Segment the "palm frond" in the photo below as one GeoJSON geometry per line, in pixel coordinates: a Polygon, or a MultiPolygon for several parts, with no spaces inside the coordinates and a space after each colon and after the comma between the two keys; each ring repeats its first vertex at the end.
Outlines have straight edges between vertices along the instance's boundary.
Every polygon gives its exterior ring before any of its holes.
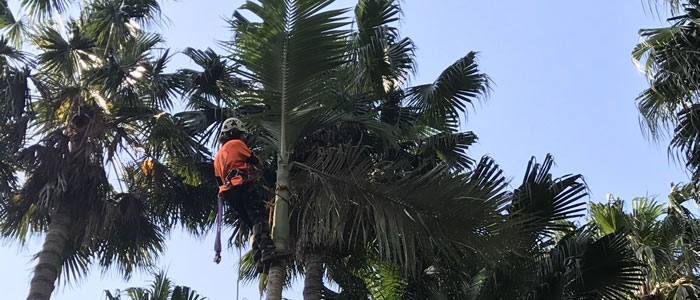
{"type": "Polygon", "coordinates": [[[458,171],[464,171],[470,169],[475,161],[467,155],[467,149],[477,141],[477,137],[473,132],[457,133],[450,133],[445,132],[435,134],[419,141],[418,144],[417,155],[424,156],[428,159],[435,159],[435,161],[443,162],[458,171]]]}
{"type": "Polygon", "coordinates": [[[613,202],[598,204],[590,202],[589,206],[592,223],[599,227],[603,234],[611,234],[617,232],[622,232],[628,228],[628,216],[624,213],[622,200],[611,201],[613,202]]]}
{"type": "Polygon", "coordinates": [[[595,240],[593,231],[590,227],[584,228],[570,234],[563,239],[538,262],[537,277],[534,282],[533,289],[529,294],[529,299],[628,299],[643,284],[644,276],[643,265],[636,258],[624,234],[614,233],[595,240]]]}
{"type": "Polygon", "coordinates": [[[0,1],[0,30],[3,30],[8,38],[13,44],[17,48],[21,48],[23,35],[27,32],[27,27],[25,23],[21,20],[17,20],[14,16],[8,5],[6,0],[4,1],[0,1]]]}
{"type": "Polygon", "coordinates": [[[690,107],[681,111],[679,117],[678,123],[674,131],[674,135],[671,141],[669,151],[673,149],[677,150],[684,160],[689,171],[693,174],[693,178],[695,181],[700,180],[700,150],[698,147],[700,144],[700,104],[695,104],[690,107]]]}
{"type": "Polygon", "coordinates": [[[424,122],[429,126],[439,130],[452,131],[458,129],[460,113],[466,113],[467,105],[472,104],[476,99],[486,96],[489,90],[490,78],[479,71],[476,61],[476,53],[471,52],[458,60],[444,71],[439,76],[433,83],[411,87],[409,91],[410,104],[418,108],[424,122]]]}
{"type": "Polygon", "coordinates": [[[45,18],[49,16],[54,13],[61,13],[65,11],[73,1],[71,0],[22,0],[21,4],[23,8],[27,9],[29,13],[33,15],[41,18],[45,18]]]}
{"type": "Polygon", "coordinates": [[[583,254],[582,260],[580,264],[580,279],[579,286],[575,288],[577,295],[609,299],[627,299],[631,296],[637,288],[643,284],[645,275],[642,264],[636,258],[624,234],[613,234],[607,235],[588,246],[583,254]]]}
{"type": "Polygon", "coordinates": [[[209,151],[193,137],[184,125],[183,121],[165,112],[159,112],[151,117],[142,128],[147,135],[147,152],[154,157],[160,158],[167,154],[169,156],[183,158],[198,158],[203,159],[203,155],[208,155],[209,151]]]}
{"type": "Polygon", "coordinates": [[[7,40],[4,36],[0,36],[0,65],[4,66],[11,65],[27,64],[31,63],[31,59],[29,54],[19,50],[9,45],[7,40]]]}
{"type": "Polygon", "coordinates": [[[17,121],[23,117],[29,112],[28,110],[31,99],[30,95],[29,86],[30,78],[31,74],[29,69],[17,69],[9,67],[5,67],[1,69],[0,78],[0,116],[5,120],[12,120],[17,121]]]}
{"type": "Polygon", "coordinates": [[[158,272],[153,272],[153,280],[149,288],[138,288],[134,287],[126,289],[124,293],[117,289],[113,295],[111,291],[105,290],[105,294],[109,300],[120,300],[122,296],[128,296],[130,300],[206,300],[207,298],[200,295],[189,287],[185,286],[175,285],[162,270],[158,272]]]}
{"type": "Polygon", "coordinates": [[[558,230],[569,230],[572,228],[563,227],[556,221],[580,217],[585,209],[585,203],[579,201],[588,194],[582,175],[566,175],[554,180],[550,171],[554,163],[552,155],[547,155],[543,163],[537,163],[534,156],[528,164],[522,185],[513,192],[510,210],[513,217],[525,216],[533,219],[527,222],[532,226],[533,233],[549,235],[558,230]]]}
{"type": "Polygon", "coordinates": [[[186,286],[175,286],[175,287],[172,294],[170,299],[173,300],[206,300],[207,298],[197,294],[197,292],[186,286]]]}
{"type": "Polygon", "coordinates": [[[493,235],[502,234],[506,226],[502,214],[504,207],[502,188],[506,184],[500,172],[492,161],[484,160],[472,174],[456,177],[446,176],[444,168],[401,174],[402,178],[393,182],[388,180],[396,175],[391,168],[384,169],[367,162],[362,149],[349,147],[321,151],[306,164],[295,164],[308,174],[295,180],[303,180],[305,184],[298,183],[293,186],[308,186],[313,190],[297,191],[307,199],[302,205],[299,219],[315,219],[320,223],[299,222],[300,232],[307,234],[299,238],[302,245],[337,245],[341,248],[356,244],[363,245],[377,238],[381,258],[392,260],[403,268],[414,271],[419,268],[418,249],[430,249],[430,243],[442,243],[441,251],[446,255],[461,245],[476,249],[484,249],[490,246],[485,252],[494,251],[502,245],[494,246],[493,235]],[[424,233],[431,239],[425,239],[424,233]]]}
{"type": "Polygon", "coordinates": [[[183,69],[178,72],[181,77],[184,84],[185,97],[188,97],[188,107],[199,109],[212,105],[220,106],[225,104],[229,106],[237,104],[234,100],[238,97],[239,91],[247,87],[244,81],[234,76],[238,67],[233,66],[229,60],[222,57],[210,49],[204,51],[191,48],[187,48],[182,52],[203,70],[197,71],[189,69],[183,69]]]}
{"type": "Polygon", "coordinates": [[[150,83],[144,81],[149,78],[146,67],[148,67],[152,53],[154,47],[163,41],[161,36],[157,34],[136,34],[121,42],[123,48],[110,52],[108,56],[104,57],[104,61],[100,64],[87,70],[84,75],[85,81],[94,86],[99,87],[111,104],[118,105],[132,106],[143,101],[139,99],[141,89],[147,91],[150,83]]]}
{"type": "Polygon", "coordinates": [[[99,258],[99,265],[105,269],[115,266],[119,272],[127,278],[132,274],[135,269],[147,269],[152,266],[158,254],[164,250],[164,236],[160,229],[152,221],[147,206],[140,197],[129,193],[121,193],[114,196],[113,202],[105,205],[104,210],[104,219],[101,232],[96,236],[93,255],[99,258]]]}
{"type": "Polygon", "coordinates": [[[182,89],[183,84],[181,78],[177,74],[171,73],[166,73],[167,64],[170,60],[172,56],[169,55],[169,50],[166,50],[158,57],[150,61],[144,66],[145,72],[145,78],[142,82],[145,86],[141,89],[146,91],[141,93],[142,101],[151,107],[166,111],[172,109],[173,105],[173,101],[178,95],[182,89]]]}
{"type": "Polygon", "coordinates": [[[399,20],[401,12],[399,5],[393,0],[360,0],[355,9],[355,15],[358,29],[352,41],[354,54],[357,61],[355,74],[360,87],[368,86],[376,95],[381,96],[399,87],[415,69],[414,54],[415,46],[409,38],[400,39],[398,35],[398,29],[391,25],[399,20]]]}
{"type": "Polygon", "coordinates": [[[86,29],[96,40],[97,45],[108,51],[122,47],[122,43],[131,37],[142,32],[141,25],[146,25],[158,22],[160,14],[160,4],[155,0],[108,0],[104,1],[92,1],[84,13],[87,15],[86,29]]]}
{"type": "Polygon", "coordinates": [[[46,26],[39,29],[37,34],[33,38],[33,42],[39,50],[38,62],[46,72],[51,72],[55,74],[60,74],[68,78],[72,78],[80,67],[80,64],[89,65],[93,63],[93,49],[95,45],[93,40],[75,23],[71,21],[69,28],[70,35],[67,41],[55,28],[46,26]]]}
{"type": "Polygon", "coordinates": [[[297,123],[291,119],[300,111],[316,108],[331,95],[324,84],[327,72],[343,64],[346,60],[346,46],[344,42],[348,32],[342,28],[348,23],[342,15],[346,10],[322,10],[333,2],[329,0],[317,1],[306,0],[290,1],[278,1],[264,0],[259,2],[248,1],[240,8],[254,14],[262,20],[258,23],[252,23],[236,14],[231,22],[235,24],[236,39],[232,45],[232,54],[236,61],[244,68],[239,71],[240,75],[259,84],[265,90],[249,92],[246,96],[247,101],[263,103],[269,108],[255,118],[268,123],[265,127],[283,146],[285,152],[292,148],[301,137],[298,131],[290,130],[297,128],[303,129],[310,118],[297,118],[297,123]]]}

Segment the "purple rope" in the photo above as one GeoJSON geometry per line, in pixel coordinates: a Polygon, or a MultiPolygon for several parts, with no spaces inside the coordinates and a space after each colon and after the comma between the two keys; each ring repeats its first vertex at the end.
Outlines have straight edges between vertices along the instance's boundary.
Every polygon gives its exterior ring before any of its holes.
{"type": "Polygon", "coordinates": [[[221,226],[222,222],[223,204],[223,195],[218,195],[217,200],[217,204],[218,208],[216,218],[217,226],[217,230],[215,244],[214,246],[216,254],[215,257],[214,262],[218,264],[220,262],[221,258],[220,254],[221,252],[221,226]]]}

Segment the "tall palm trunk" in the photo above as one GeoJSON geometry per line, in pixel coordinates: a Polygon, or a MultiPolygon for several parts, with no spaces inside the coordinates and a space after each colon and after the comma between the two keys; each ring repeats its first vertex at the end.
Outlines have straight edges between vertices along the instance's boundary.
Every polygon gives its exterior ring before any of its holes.
{"type": "MultiPolygon", "coordinates": [[[[284,153],[281,152],[278,164],[276,193],[275,197],[274,216],[272,228],[272,237],[277,249],[282,250],[288,248],[289,234],[289,205],[288,200],[291,194],[288,186],[289,182],[289,165],[283,158],[284,153]]],[[[281,300],[282,296],[282,291],[286,275],[286,262],[282,260],[274,263],[269,270],[267,286],[267,300],[281,300]]]]}
{"type": "Polygon", "coordinates": [[[310,254],[305,260],[305,278],[303,295],[305,300],[321,300],[321,293],[323,289],[323,282],[322,278],[324,270],[323,264],[323,260],[321,256],[317,254],[310,254]]]}
{"type": "Polygon", "coordinates": [[[60,272],[63,261],[63,253],[69,237],[69,230],[71,222],[70,212],[65,206],[60,206],[52,216],[50,226],[44,242],[43,247],[38,257],[38,263],[35,268],[33,277],[31,281],[29,295],[27,300],[49,300],[55,287],[54,284],[60,272]]]}

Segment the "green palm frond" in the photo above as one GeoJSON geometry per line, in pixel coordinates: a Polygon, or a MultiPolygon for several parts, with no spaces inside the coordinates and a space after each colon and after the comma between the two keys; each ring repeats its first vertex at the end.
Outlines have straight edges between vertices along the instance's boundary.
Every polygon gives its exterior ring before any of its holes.
{"type": "Polygon", "coordinates": [[[566,175],[556,179],[552,179],[551,169],[554,163],[552,155],[547,155],[543,163],[538,163],[533,156],[528,164],[523,182],[513,193],[510,211],[513,217],[525,216],[532,219],[528,221],[534,233],[539,234],[552,235],[554,231],[571,230],[568,226],[556,222],[583,216],[582,212],[585,211],[585,202],[578,201],[587,196],[587,190],[582,175],[566,175]]]}
{"type": "Polygon", "coordinates": [[[700,165],[700,150],[697,145],[700,145],[700,104],[693,104],[692,106],[681,111],[679,115],[679,121],[674,131],[674,135],[669,148],[677,150],[682,157],[684,159],[689,170],[693,175],[694,181],[700,180],[700,175],[699,171],[700,165]]]}
{"type": "Polygon", "coordinates": [[[674,16],[669,19],[670,27],[639,30],[642,40],[634,49],[632,55],[639,69],[646,74],[649,81],[649,88],[642,92],[637,99],[637,103],[641,116],[640,121],[643,128],[655,139],[665,136],[673,127],[677,126],[683,112],[698,101],[697,92],[700,87],[700,70],[698,66],[700,58],[696,50],[700,42],[697,36],[698,26],[698,14],[700,7],[695,1],[684,2],[679,7],[680,1],[669,1],[677,9],[672,10],[674,16]]]}
{"type": "Polygon", "coordinates": [[[15,23],[15,19],[8,5],[7,0],[4,0],[0,1],[0,29],[3,29],[15,23]]]}
{"type": "Polygon", "coordinates": [[[135,269],[148,269],[155,261],[156,256],[164,250],[164,237],[160,228],[153,224],[148,210],[148,206],[141,198],[129,193],[122,193],[114,195],[113,203],[105,204],[104,211],[102,230],[94,241],[93,255],[99,258],[99,264],[102,268],[107,269],[113,266],[128,279],[135,269]]]}
{"type": "Polygon", "coordinates": [[[150,294],[145,289],[141,288],[130,288],[126,290],[126,295],[128,295],[131,300],[150,300],[150,294]]]}
{"type": "Polygon", "coordinates": [[[428,159],[434,159],[438,162],[443,162],[458,171],[464,171],[470,169],[474,163],[474,160],[468,156],[466,151],[477,141],[477,137],[473,132],[453,133],[444,132],[435,134],[419,141],[418,144],[417,155],[424,156],[428,159]]]}
{"type": "Polygon", "coordinates": [[[238,98],[239,91],[246,87],[245,83],[240,79],[234,76],[238,67],[233,66],[229,60],[222,57],[210,49],[204,51],[191,48],[187,48],[182,52],[203,70],[197,71],[189,69],[180,70],[179,73],[184,83],[184,89],[186,97],[188,97],[188,108],[202,109],[213,104],[218,106],[225,104],[229,106],[237,104],[234,99],[238,98]]]}
{"type": "Polygon", "coordinates": [[[14,62],[14,65],[27,64],[31,63],[31,59],[29,54],[19,50],[15,48],[8,44],[8,40],[4,36],[0,36],[0,65],[3,66],[12,65],[14,62]]]}
{"type": "Polygon", "coordinates": [[[184,286],[175,286],[175,287],[172,294],[170,299],[173,300],[206,300],[207,298],[199,295],[195,291],[188,287],[184,286]]]}
{"type": "Polygon", "coordinates": [[[651,86],[637,97],[637,104],[641,114],[641,122],[653,138],[663,135],[665,130],[676,121],[676,113],[684,106],[684,102],[693,97],[697,82],[697,71],[692,70],[693,61],[697,61],[699,57],[693,52],[695,42],[690,40],[688,28],[682,27],[670,27],[666,28],[642,30],[640,34],[645,40],[636,46],[633,53],[633,58],[642,71],[646,73],[651,86]]]}
{"type": "Polygon", "coordinates": [[[589,203],[590,214],[593,223],[601,230],[603,234],[609,234],[617,232],[622,232],[628,228],[628,216],[624,213],[622,200],[617,200],[603,204],[589,203]]]}
{"type": "Polygon", "coordinates": [[[381,96],[399,87],[415,69],[414,54],[415,46],[409,38],[400,39],[398,35],[398,29],[391,25],[399,20],[401,12],[399,5],[393,0],[360,0],[355,9],[355,15],[358,28],[352,40],[354,55],[358,62],[356,66],[357,80],[361,87],[367,86],[373,90],[375,94],[381,96]]]}
{"type": "Polygon", "coordinates": [[[579,285],[576,289],[578,295],[585,295],[597,299],[603,298],[608,299],[628,299],[633,293],[644,281],[644,272],[641,264],[634,255],[624,234],[607,235],[588,246],[583,254],[580,270],[581,277],[579,285]]]}
{"type": "Polygon", "coordinates": [[[129,300],[206,300],[207,298],[200,295],[195,291],[189,287],[185,286],[175,285],[162,270],[161,272],[153,273],[153,280],[148,288],[139,288],[133,287],[127,289],[123,292],[117,289],[113,295],[109,290],[105,290],[106,297],[110,300],[120,300],[122,296],[127,296],[129,300]]]}
{"type": "Polygon", "coordinates": [[[152,159],[142,161],[141,166],[132,166],[125,169],[127,187],[133,192],[148,200],[147,205],[154,222],[159,225],[161,229],[167,231],[179,224],[192,233],[197,234],[202,234],[212,226],[214,219],[213,213],[215,211],[217,188],[213,174],[213,167],[210,162],[202,162],[195,164],[196,171],[199,181],[197,185],[185,184],[185,177],[173,171],[173,166],[178,167],[177,160],[170,167],[152,159]]]}
{"type": "MultiPolygon", "coordinates": [[[[0,116],[5,120],[12,120],[17,121],[28,113],[31,99],[29,90],[30,78],[31,74],[29,69],[17,69],[5,66],[1,71],[0,76],[0,116]]],[[[24,136],[23,132],[21,135],[24,136]]],[[[3,121],[3,126],[5,122],[3,121]]]]}
{"type": "Polygon", "coordinates": [[[658,219],[665,211],[663,205],[657,203],[653,200],[646,197],[640,197],[632,200],[632,214],[627,219],[630,225],[630,229],[634,231],[635,236],[644,244],[654,244],[652,243],[658,239],[654,236],[658,233],[658,219]]]}
{"type": "Polygon", "coordinates": [[[369,37],[373,35],[374,31],[382,27],[391,29],[390,32],[396,37],[398,29],[394,27],[389,27],[391,24],[399,21],[401,12],[399,4],[392,0],[360,0],[356,6],[355,11],[355,15],[359,34],[369,37]]]}
{"type": "Polygon", "coordinates": [[[410,104],[418,108],[424,122],[429,126],[439,130],[452,131],[458,129],[460,113],[466,113],[467,105],[472,104],[476,99],[486,96],[489,90],[490,80],[487,75],[480,73],[476,61],[476,53],[471,52],[458,60],[444,71],[433,83],[411,87],[409,91],[410,104]]]}
{"type": "Polygon", "coordinates": [[[501,234],[509,224],[505,224],[502,213],[505,205],[502,190],[506,183],[493,161],[486,159],[471,174],[453,177],[445,168],[402,174],[402,178],[397,180],[391,167],[375,166],[364,158],[365,152],[360,148],[349,147],[318,151],[317,155],[304,164],[296,164],[297,168],[305,171],[306,175],[295,180],[302,180],[305,184],[294,184],[299,187],[307,186],[312,190],[298,191],[306,200],[302,205],[299,218],[320,220],[315,224],[299,223],[304,236],[299,237],[299,243],[321,246],[337,245],[341,248],[354,244],[363,245],[377,238],[380,257],[394,261],[403,268],[414,271],[419,266],[418,249],[431,249],[431,243],[442,244],[441,251],[446,256],[452,255],[458,245],[495,252],[502,246],[492,236],[501,234]]]}
{"type": "Polygon", "coordinates": [[[41,18],[45,18],[49,16],[54,13],[61,13],[65,11],[74,0],[22,0],[21,3],[22,7],[28,10],[30,14],[41,18]]]}
{"type": "Polygon", "coordinates": [[[538,262],[537,276],[534,282],[533,288],[527,299],[629,299],[644,280],[644,273],[641,262],[636,259],[624,234],[610,234],[596,240],[594,232],[591,228],[583,228],[565,237],[538,262]]]}
{"type": "Polygon", "coordinates": [[[341,258],[332,259],[327,265],[328,281],[336,284],[340,287],[341,291],[337,293],[327,290],[322,293],[326,298],[338,300],[349,300],[353,299],[364,300],[369,300],[370,293],[367,287],[367,283],[364,279],[370,279],[363,276],[367,272],[358,272],[358,268],[364,270],[365,262],[360,259],[361,255],[350,255],[352,256],[341,258]]]}
{"type": "Polygon", "coordinates": [[[67,41],[55,28],[46,26],[39,29],[37,34],[33,38],[33,42],[39,50],[38,62],[44,71],[56,74],[60,74],[68,78],[73,78],[79,68],[91,65],[94,59],[93,52],[95,44],[93,39],[87,35],[76,23],[70,22],[68,27],[70,34],[67,41]]]}
{"type": "Polygon", "coordinates": [[[183,84],[181,78],[175,73],[165,73],[167,65],[171,58],[167,49],[158,57],[150,61],[144,66],[145,72],[145,78],[142,82],[145,86],[141,94],[142,100],[147,105],[162,110],[170,110],[173,106],[173,101],[182,89],[183,84]]]}
{"type": "Polygon", "coordinates": [[[6,0],[0,2],[0,30],[3,30],[5,34],[15,47],[21,48],[23,41],[23,35],[27,33],[27,26],[24,21],[16,19],[13,14],[8,5],[6,0]]]}
{"type": "Polygon", "coordinates": [[[191,134],[184,125],[183,121],[165,112],[159,112],[151,116],[150,120],[145,120],[146,122],[142,128],[147,135],[147,152],[154,157],[160,158],[167,154],[168,156],[193,158],[199,157],[203,160],[203,155],[208,155],[209,151],[206,147],[193,138],[191,134]]]}
{"type": "Polygon", "coordinates": [[[136,34],[121,43],[124,47],[118,50],[114,50],[110,55],[104,58],[104,62],[86,71],[84,75],[86,81],[92,85],[100,88],[110,103],[117,105],[132,106],[142,102],[140,98],[141,90],[148,91],[151,83],[146,81],[149,77],[148,68],[151,57],[153,48],[162,42],[162,37],[157,34],[136,34]]]}
{"type": "Polygon", "coordinates": [[[122,47],[122,43],[129,38],[141,32],[141,25],[146,25],[158,22],[160,14],[160,4],[155,0],[103,0],[101,1],[93,1],[84,13],[87,13],[87,24],[86,29],[96,40],[97,45],[108,51],[122,47]]]}
{"type": "Polygon", "coordinates": [[[333,0],[315,1],[308,0],[288,1],[278,1],[264,0],[259,2],[249,1],[240,8],[249,11],[261,19],[260,23],[252,23],[236,14],[231,22],[235,24],[236,38],[232,45],[232,55],[243,68],[239,71],[240,75],[260,85],[264,90],[252,91],[245,96],[246,101],[264,103],[269,110],[254,117],[271,135],[285,152],[291,149],[302,136],[300,132],[312,118],[302,117],[311,110],[318,109],[322,103],[330,98],[330,91],[324,83],[327,79],[326,74],[346,62],[347,47],[344,41],[348,32],[342,28],[348,23],[342,16],[345,10],[324,10],[333,0]]]}

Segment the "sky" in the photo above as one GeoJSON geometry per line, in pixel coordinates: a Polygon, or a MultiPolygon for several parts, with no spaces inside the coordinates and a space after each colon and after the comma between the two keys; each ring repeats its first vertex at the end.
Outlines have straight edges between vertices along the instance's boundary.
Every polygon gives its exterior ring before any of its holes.
{"type": "MultiPolygon", "coordinates": [[[[647,0],[629,1],[592,0],[588,1],[499,1],[450,0],[435,1],[406,0],[401,3],[404,14],[400,27],[402,35],[412,38],[417,46],[418,71],[411,83],[419,84],[433,81],[443,69],[470,51],[479,51],[479,66],[494,82],[490,96],[470,110],[462,128],[477,133],[480,142],[469,151],[472,157],[491,156],[500,164],[515,186],[519,185],[529,158],[535,156],[541,161],[550,152],[557,162],[554,175],[583,174],[590,189],[589,201],[604,202],[607,192],[628,200],[636,196],[657,195],[664,202],[671,183],[688,181],[683,166],[669,159],[665,141],[655,143],[642,136],[634,99],[647,85],[645,78],[635,67],[629,54],[638,40],[637,30],[664,25],[658,15],[650,14],[647,0]]],[[[167,249],[158,262],[176,284],[188,285],[211,300],[236,299],[236,253],[232,250],[225,251],[221,265],[213,264],[213,235],[198,239],[177,231],[171,234],[167,249]]],[[[163,13],[171,20],[162,30],[171,49],[180,50],[189,47],[220,50],[215,41],[230,38],[224,18],[230,16],[243,0],[180,0],[163,2],[163,13]]],[[[2,299],[24,299],[28,290],[34,254],[40,249],[41,235],[23,247],[7,242],[0,243],[0,289],[3,293],[2,299]]],[[[96,269],[82,281],[59,286],[52,300],[104,299],[103,290],[148,285],[150,274],[137,273],[127,283],[112,272],[104,274],[96,269]]],[[[241,284],[240,299],[258,299],[257,286],[241,284]]],[[[301,281],[283,295],[291,299],[302,299],[301,281]]],[[[190,67],[192,63],[179,54],[170,65],[175,68],[190,67]]],[[[356,1],[338,0],[335,7],[352,7],[356,1]]]]}

